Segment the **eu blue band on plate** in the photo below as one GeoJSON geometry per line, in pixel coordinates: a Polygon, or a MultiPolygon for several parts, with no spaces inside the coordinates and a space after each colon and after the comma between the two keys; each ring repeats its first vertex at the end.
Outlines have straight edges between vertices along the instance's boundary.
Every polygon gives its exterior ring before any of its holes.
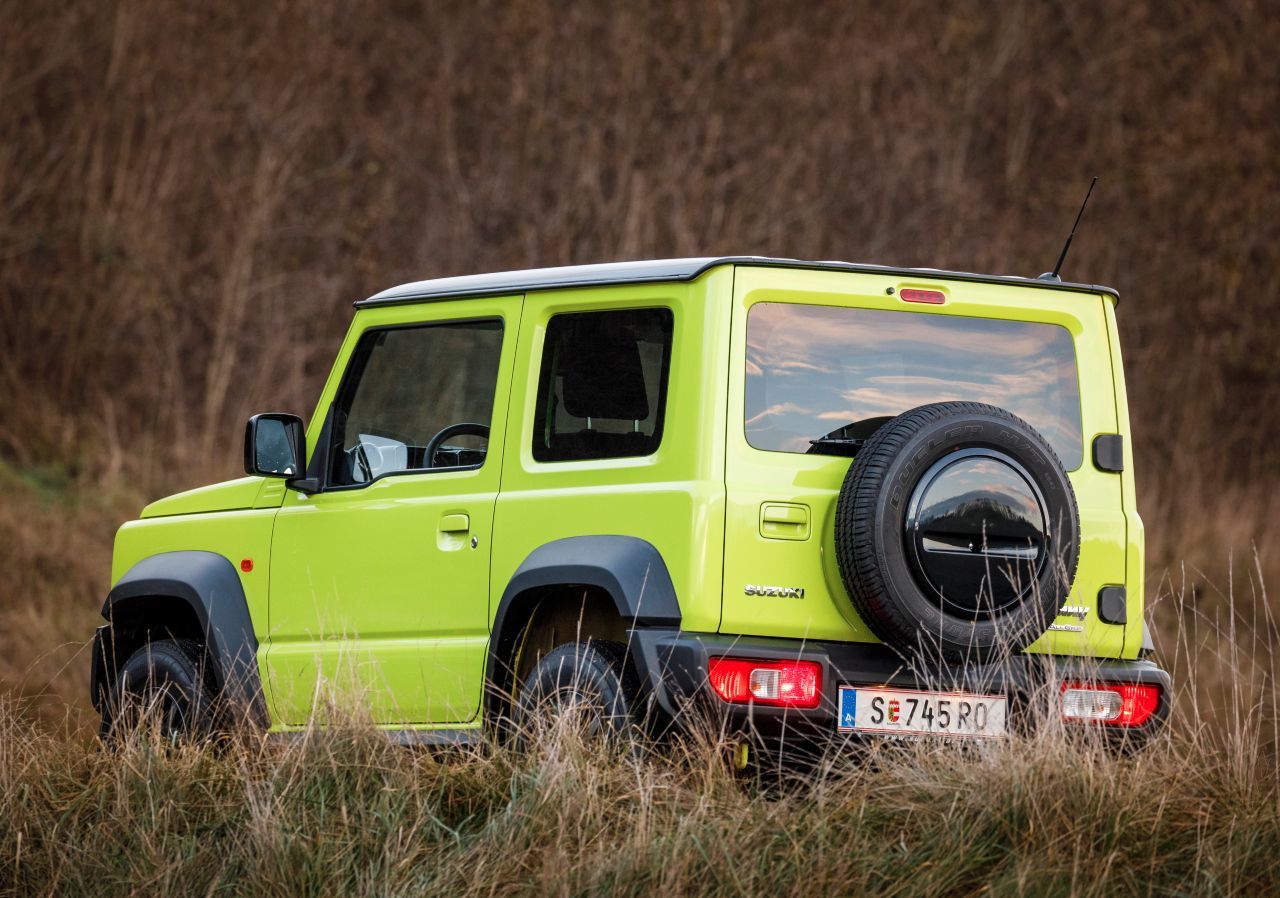
{"type": "Polygon", "coordinates": [[[842,688],[839,692],[839,728],[854,728],[856,720],[856,690],[852,688],[842,688]]]}

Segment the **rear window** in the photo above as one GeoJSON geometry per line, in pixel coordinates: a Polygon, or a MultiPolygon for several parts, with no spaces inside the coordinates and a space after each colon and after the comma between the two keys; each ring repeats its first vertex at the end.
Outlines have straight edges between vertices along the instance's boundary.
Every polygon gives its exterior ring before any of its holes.
{"type": "Polygon", "coordinates": [[[1050,324],[917,313],[783,303],[757,303],[748,314],[746,364],[746,439],[756,449],[797,453],[828,452],[842,443],[855,446],[887,419],[922,404],[944,401],[978,401],[1002,407],[1025,419],[1045,436],[1069,471],[1081,466],[1083,452],[1079,386],[1073,341],[1066,328],[1050,324]]]}

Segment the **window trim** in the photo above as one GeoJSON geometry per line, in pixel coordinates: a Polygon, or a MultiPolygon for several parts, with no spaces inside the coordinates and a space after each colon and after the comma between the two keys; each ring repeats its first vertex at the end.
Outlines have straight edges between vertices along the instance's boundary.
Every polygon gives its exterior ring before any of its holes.
{"type": "Polygon", "coordinates": [[[570,465],[651,462],[661,451],[665,436],[665,419],[667,414],[671,375],[677,347],[676,328],[678,314],[671,304],[655,303],[651,304],[585,308],[575,307],[563,308],[553,312],[541,325],[542,338],[537,357],[537,374],[534,390],[534,401],[530,416],[532,429],[527,446],[531,463],[537,468],[570,465]],[[652,451],[638,455],[618,455],[560,459],[539,459],[536,446],[543,423],[539,408],[545,413],[542,378],[546,360],[548,343],[547,336],[551,323],[557,318],[571,315],[632,313],[646,311],[666,312],[670,316],[671,333],[659,382],[654,436],[655,442],[652,451]]]}
{"type": "Polygon", "coordinates": [[[485,460],[479,464],[454,466],[441,468],[411,468],[385,472],[365,482],[352,484],[335,484],[332,480],[332,467],[336,452],[340,451],[342,434],[337,423],[338,409],[348,391],[354,389],[363,375],[372,351],[362,352],[362,347],[377,335],[385,332],[477,323],[496,322],[501,335],[497,381],[494,386],[494,414],[489,421],[491,444],[497,407],[498,388],[501,382],[502,354],[506,349],[507,321],[500,315],[483,315],[455,319],[451,318],[369,327],[360,334],[352,351],[334,396],[331,413],[334,419],[323,454],[322,493],[348,492],[367,488],[387,478],[395,477],[457,473],[473,474],[483,469],[490,458],[487,446],[485,460]]]}

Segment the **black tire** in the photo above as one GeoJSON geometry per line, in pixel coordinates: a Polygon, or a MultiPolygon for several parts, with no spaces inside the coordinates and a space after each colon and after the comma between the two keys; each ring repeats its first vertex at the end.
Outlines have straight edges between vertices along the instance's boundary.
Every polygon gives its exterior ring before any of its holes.
{"type": "Polygon", "coordinates": [[[633,741],[638,736],[637,717],[637,683],[626,661],[626,648],[615,641],[593,641],[561,644],[540,659],[521,686],[515,708],[516,737],[522,740],[549,715],[569,711],[583,713],[584,734],[590,739],[600,739],[606,742],[633,741]]]}
{"type": "Polygon", "coordinates": [[[1054,619],[1074,580],[1079,556],[1079,517],[1073,488],[1053,448],[1031,425],[1006,410],[980,403],[946,402],[917,407],[884,424],[858,452],[847,474],[837,502],[834,537],[841,576],[857,613],[882,641],[902,651],[954,661],[977,661],[1020,650],[1040,636],[1054,619]],[[947,491],[969,482],[979,484],[973,491],[957,494],[947,491]],[[1003,527],[1010,537],[987,536],[1003,527]],[[1006,486],[1015,498],[1004,501],[1006,486]],[[952,481],[935,489],[945,476],[952,481]]]}
{"type": "Polygon", "coordinates": [[[205,665],[203,647],[196,641],[167,639],[148,643],[132,653],[118,671],[111,699],[103,705],[102,735],[114,742],[126,738],[141,726],[154,722],[163,737],[172,742],[196,740],[210,735],[212,729],[213,687],[205,665]]]}

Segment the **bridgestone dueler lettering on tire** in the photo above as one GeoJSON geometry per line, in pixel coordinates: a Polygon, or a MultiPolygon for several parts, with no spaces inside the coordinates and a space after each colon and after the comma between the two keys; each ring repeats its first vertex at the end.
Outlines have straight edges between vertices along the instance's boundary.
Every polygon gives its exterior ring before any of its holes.
{"type": "Polygon", "coordinates": [[[856,611],[880,639],[902,651],[954,661],[985,660],[1005,651],[1020,651],[1045,631],[1070,591],[1079,557],[1079,517],[1072,485],[1051,446],[1031,425],[1005,410],[981,403],[945,402],[917,407],[884,424],[858,452],[838,497],[835,524],[837,558],[842,578],[856,611]]]}

